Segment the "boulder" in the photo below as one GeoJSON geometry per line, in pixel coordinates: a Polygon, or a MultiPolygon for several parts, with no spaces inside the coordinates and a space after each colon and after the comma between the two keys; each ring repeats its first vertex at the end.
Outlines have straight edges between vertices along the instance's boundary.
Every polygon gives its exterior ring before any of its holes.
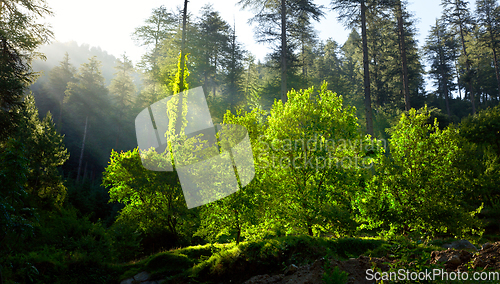
{"type": "Polygon", "coordinates": [[[459,241],[455,241],[449,244],[444,244],[442,247],[449,249],[464,250],[477,252],[479,250],[471,243],[467,240],[457,240],[459,241]]]}

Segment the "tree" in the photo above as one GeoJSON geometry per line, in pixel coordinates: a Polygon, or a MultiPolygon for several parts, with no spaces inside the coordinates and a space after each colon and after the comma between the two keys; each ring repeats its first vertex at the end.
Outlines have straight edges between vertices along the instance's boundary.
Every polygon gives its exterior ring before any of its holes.
{"type": "Polygon", "coordinates": [[[49,78],[48,85],[49,91],[55,98],[59,104],[59,113],[57,119],[57,125],[60,132],[62,124],[63,109],[65,94],[69,82],[75,82],[74,76],[76,69],[71,65],[68,53],[66,52],[60,64],[52,69],[49,74],[49,78]]]}
{"type": "Polygon", "coordinates": [[[252,109],[258,108],[256,109],[262,108],[262,103],[260,100],[259,92],[261,85],[259,82],[259,76],[254,56],[250,54],[247,54],[243,61],[247,64],[244,73],[243,92],[244,98],[246,101],[246,105],[252,109]]]}
{"type": "Polygon", "coordinates": [[[431,238],[440,233],[448,234],[459,237],[469,234],[481,234],[481,225],[478,219],[474,217],[483,207],[470,208],[464,201],[463,197],[469,184],[463,181],[462,170],[458,166],[463,159],[468,145],[460,136],[457,129],[451,127],[440,130],[437,120],[431,121],[429,110],[425,108],[417,112],[414,108],[410,110],[408,114],[402,114],[398,124],[390,129],[391,156],[383,159],[381,166],[377,168],[377,174],[369,183],[364,192],[359,195],[357,202],[364,224],[362,228],[378,228],[388,234],[400,234],[431,238]]]}
{"type": "MultiPolygon", "coordinates": [[[[179,75],[179,93],[183,92],[184,90],[184,86],[183,82],[185,81],[184,75],[185,65],[185,59],[186,53],[185,49],[186,43],[186,37],[187,33],[186,29],[187,21],[187,6],[188,0],[184,0],[184,5],[182,17],[182,38],[180,50],[180,56],[179,75]]],[[[179,109],[182,103],[182,101],[179,105],[179,109]]]]}
{"type": "Polygon", "coordinates": [[[135,94],[136,89],[134,84],[132,75],[134,71],[134,68],[131,60],[129,60],[127,56],[123,53],[122,59],[117,59],[115,69],[116,70],[115,77],[110,83],[109,90],[114,99],[114,100],[118,107],[122,110],[130,105],[135,94]]]}
{"type": "MultiPolygon", "coordinates": [[[[421,104],[422,98],[418,96],[422,93],[423,87],[423,77],[422,79],[423,68],[419,60],[418,47],[415,38],[416,31],[414,25],[415,22],[407,12],[403,10],[399,16],[398,8],[392,5],[398,5],[391,2],[373,6],[369,9],[366,16],[368,25],[367,30],[367,39],[369,43],[368,49],[370,64],[370,89],[371,97],[374,99],[373,104],[378,110],[384,109],[389,111],[403,109],[407,109],[407,101],[413,101],[412,105],[417,105],[421,104]],[[404,45],[404,56],[401,52],[401,45],[404,45]],[[404,43],[401,42],[401,36],[404,36],[404,43]],[[407,100],[405,98],[405,93],[409,94],[407,100]],[[399,31],[401,25],[403,35],[399,31]],[[390,17],[391,12],[396,17],[390,17]],[[397,22],[400,17],[401,23],[397,22]],[[404,62],[405,68],[402,68],[404,62]]],[[[380,117],[374,117],[378,122],[380,117]]]]}
{"type": "Polygon", "coordinates": [[[471,152],[470,157],[463,162],[462,171],[468,178],[466,181],[466,185],[469,190],[466,195],[470,204],[477,206],[484,204],[484,218],[488,225],[493,227],[495,231],[498,230],[498,220],[496,217],[500,209],[500,191],[497,185],[500,181],[500,105],[479,111],[476,116],[470,116],[463,120],[460,125],[460,136],[472,143],[469,151],[471,152]]]}
{"type": "Polygon", "coordinates": [[[373,124],[373,119],[371,98],[370,89],[370,80],[369,65],[368,52],[367,29],[366,21],[367,1],[363,0],[333,0],[331,3],[332,9],[339,12],[338,18],[348,26],[353,27],[359,18],[361,25],[363,59],[364,81],[364,90],[365,100],[364,99],[367,133],[373,136],[374,135],[373,124]],[[358,15],[358,10],[360,14],[358,15]]]}
{"type": "Polygon", "coordinates": [[[152,14],[149,18],[145,20],[145,25],[137,28],[132,35],[133,39],[141,46],[145,46],[151,49],[142,59],[141,67],[151,72],[155,78],[158,76],[159,69],[158,68],[158,59],[160,55],[160,51],[163,45],[165,40],[169,39],[174,35],[175,27],[177,23],[176,19],[172,13],[167,11],[163,5],[158,8],[153,9],[152,14]]]}
{"type": "Polygon", "coordinates": [[[469,12],[468,7],[468,1],[460,0],[442,0],[441,4],[444,8],[443,13],[443,20],[447,23],[455,30],[455,34],[459,36],[461,42],[462,48],[462,55],[464,56],[467,74],[466,73],[466,78],[469,91],[470,98],[472,106],[472,113],[475,114],[476,110],[474,92],[472,85],[471,63],[468,55],[465,38],[468,33],[469,27],[471,23],[472,19],[469,12]]]}
{"type": "Polygon", "coordinates": [[[196,41],[197,51],[193,50],[193,55],[197,57],[197,61],[200,65],[196,71],[200,74],[203,80],[203,86],[206,94],[212,93],[214,97],[216,96],[220,73],[222,69],[227,68],[224,64],[231,63],[231,47],[232,41],[230,28],[227,22],[223,20],[218,12],[214,11],[212,5],[206,5],[201,10],[201,16],[197,24],[198,30],[196,41]]]}
{"type": "Polygon", "coordinates": [[[226,60],[225,64],[227,67],[226,85],[225,92],[229,102],[230,109],[235,112],[237,107],[240,106],[244,99],[242,90],[242,78],[244,70],[243,63],[244,52],[241,47],[241,46],[236,40],[236,31],[234,26],[232,30],[232,34],[229,46],[229,58],[226,60]]]}
{"type": "Polygon", "coordinates": [[[498,16],[500,13],[500,6],[497,5],[496,0],[477,0],[476,3],[476,16],[477,22],[480,28],[480,42],[484,44],[490,48],[493,54],[493,64],[495,68],[495,73],[497,82],[498,92],[498,97],[500,100],[500,73],[498,64],[498,60],[497,51],[500,46],[500,17],[498,16]]]}
{"type": "MultiPolygon", "coordinates": [[[[342,76],[346,84],[346,90],[342,93],[344,98],[352,105],[356,106],[357,109],[362,110],[364,102],[363,83],[363,72],[362,57],[363,59],[361,44],[361,38],[358,32],[353,28],[347,40],[341,48],[341,52],[343,55],[342,72],[342,76]]],[[[366,113],[358,110],[358,117],[361,117],[366,113]]]]}
{"type": "Polygon", "coordinates": [[[405,33],[403,15],[403,6],[401,0],[396,0],[395,7],[395,12],[397,19],[398,28],[399,44],[401,58],[402,76],[403,90],[404,94],[405,106],[405,111],[409,111],[411,107],[410,101],[409,88],[408,83],[409,85],[408,72],[408,65],[406,53],[408,52],[406,50],[405,33]]]}
{"type": "Polygon", "coordinates": [[[275,215],[281,217],[289,227],[313,235],[315,229],[327,231],[348,232],[354,228],[350,208],[350,197],[355,193],[362,164],[368,161],[362,159],[365,150],[360,144],[370,142],[369,138],[361,138],[357,131],[357,121],[354,108],[343,105],[342,98],[328,90],[325,82],[318,94],[313,96],[313,88],[288,92],[289,100],[285,105],[279,100],[273,105],[264,137],[259,139],[265,152],[260,157],[260,164],[265,166],[266,178],[271,180],[270,194],[275,201],[274,205],[275,215]]]}
{"type": "Polygon", "coordinates": [[[0,3],[0,130],[0,140],[6,137],[20,119],[15,110],[20,108],[22,104],[23,93],[27,86],[34,81],[36,75],[31,69],[31,61],[35,58],[43,56],[35,51],[41,45],[48,42],[52,36],[52,32],[48,29],[47,25],[39,24],[38,20],[44,17],[52,14],[44,0],[32,0],[20,1],[5,0],[0,3]]]}
{"type": "MultiPolygon", "coordinates": [[[[174,239],[166,240],[172,247],[179,237],[183,235],[182,227],[190,221],[185,216],[193,213],[188,212],[176,172],[160,172],[150,171],[144,168],[141,162],[140,154],[138,148],[134,150],[120,153],[112,151],[109,164],[103,175],[103,185],[109,189],[110,201],[124,204],[125,206],[120,212],[118,220],[133,221],[142,234],[151,235],[167,230],[174,239]]],[[[152,159],[168,159],[165,161],[171,161],[170,154],[162,155],[158,154],[154,151],[151,151],[152,159]]]]}
{"type": "Polygon", "coordinates": [[[237,4],[242,5],[242,9],[249,8],[257,14],[248,22],[252,23],[254,22],[258,23],[256,34],[258,41],[264,43],[279,43],[277,48],[279,56],[281,75],[281,101],[287,102],[287,92],[288,88],[287,83],[288,69],[291,59],[292,51],[289,45],[289,41],[288,37],[291,31],[287,22],[294,23],[300,23],[303,27],[307,25],[311,18],[317,21],[323,16],[322,7],[315,5],[312,1],[306,0],[275,0],[271,1],[255,0],[240,0],[237,4]]]}
{"type": "Polygon", "coordinates": [[[113,100],[115,101],[116,111],[118,114],[117,129],[117,133],[115,145],[115,150],[118,146],[118,142],[122,134],[122,128],[123,120],[127,113],[127,110],[131,108],[131,105],[136,92],[136,88],[133,80],[132,73],[134,72],[134,68],[132,63],[124,53],[121,60],[117,59],[115,68],[116,70],[115,76],[111,82],[109,89],[113,100]]]}
{"type": "Polygon", "coordinates": [[[40,120],[33,96],[30,95],[25,98],[25,107],[22,112],[23,119],[18,130],[17,139],[21,139],[26,145],[26,154],[29,159],[28,166],[30,170],[27,176],[27,183],[26,190],[29,195],[34,207],[49,210],[62,206],[66,194],[66,190],[59,173],[57,167],[62,166],[69,157],[69,154],[63,143],[63,137],[56,131],[50,111],[44,119],[40,120]]]}
{"type": "Polygon", "coordinates": [[[98,145],[99,143],[102,151],[107,151],[104,141],[104,137],[111,137],[108,128],[109,117],[105,115],[110,111],[110,102],[108,96],[108,90],[104,85],[104,80],[100,68],[101,64],[95,56],[90,58],[88,63],[82,64],[78,72],[75,76],[78,81],[74,83],[70,82],[66,91],[68,98],[67,102],[68,108],[76,114],[72,119],[73,127],[82,125],[84,120],[83,135],[80,151],[80,155],[77,170],[77,181],[79,181],[82,165],[89,122],[92,125],[96,125],[96,130],[99,129],[103,130],[103,137],[100,137],[101,142],[92,142],[98,145]]]}
{"type": "Polygon", "coordinates": [[[458,47],[458,44],[454,37],[447,34],[446,28],[441,21],[436,20],[436,25],[432,27],[424,48],[426,51],[427,60],[431,63],[431,69],[430,73],[435,82],[434,85],[437,86],[437,93],[441,96],[445,98],[446,108],[448,117],[451,116],[449,104],[449,97],[455,86],[453,81],[454,71],[454,66],[456,59],[456,51],[458,47]]]}

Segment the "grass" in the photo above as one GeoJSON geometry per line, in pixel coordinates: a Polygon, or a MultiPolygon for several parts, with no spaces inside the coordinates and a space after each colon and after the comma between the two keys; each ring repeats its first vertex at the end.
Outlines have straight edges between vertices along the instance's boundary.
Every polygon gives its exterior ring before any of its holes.
{"type": "Polygon", "coordinates": [[[340,259],[355,257],[373,251],[386,243],[385,241],[372,239],[329,239],[306,236],[289,236],[257,241],[243,242],[238,245],[234,244],[210,244],[176,249],[152,255],[133,264],[125,265],[126,271],[121,275],[120,280],[128,278],[142,271],[147,271],[151,274],[153,279],[167,279],[172,283],[230,283],[239,283],[255,275],[262,274],[279,273],[291,264],[300,265],[311,263],[317,259],[328,255],[340,259]]]}
{"type": "MultiPolygon", "coordinates": [[[[45,275],[61,275],[58,283],[115,283],[131,277],[143,271],[150,273],[152,280],[166,279],[168,283],[240,283],[256,275],[282,273],[289,265],[294,264],[298,266],[312,263],[319,258],[324,257],[342,260],[358,257],[362,255],[373,257],[385,257],[395,260],[390,264],[393,269],[403,268],[418,271],[438,267],[429,263],[431,251],[442,250],[441,245],[453,240],[439,240],[426,243],[416,242],[403,238],[389,241],[371,238],[343,238],[339,239],[302,236],[287,236],[249,242],[222,244],[217,243],[180,248],[162,252],[125,264],[105,264],[87,255],[68,255],[66,251],[46,248],[15,260],[16,270],[23,271],[23,277],[17,281],[31,283],[30,278],[38,279],[35,283],[44,283],[49,280],[45,275]],[[38,271],[31,269],[32,264],[36,264],[38,271]]],[[[343,283],[344,278],[340,271],[327,271],[324,277],[331,283],[343,283]]]]}

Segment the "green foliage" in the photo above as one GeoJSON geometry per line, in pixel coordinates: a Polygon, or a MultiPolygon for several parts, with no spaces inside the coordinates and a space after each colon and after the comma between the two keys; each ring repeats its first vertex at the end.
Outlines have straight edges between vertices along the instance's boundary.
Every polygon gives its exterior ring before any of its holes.
{"type": "Polygon", "coordinates": [[[481,234],[481,224],[474,216],[482,207],[469,209],[464,203],[463,196],[466,189],[461,181],[462,177],[457,165],[464,153],[463,148],[467,144],[461,139],[456,129],[449,127],[443,130],[439,129],[436,119],[433,124],[428,124],[429,113],[425,107],[420,113],[413,109],[407,114],[403,114],[398,124],[390,129],[391,137],[390,143],[392,157],[384,159],[377,175],[369,183],[365,192],[360,195],[357,201],[362,219],[367,222],[363,227],[370,228],[380,228],[385,232],[392,234],[408,234],[429,238],[441,233],[451,234],[457,236],[462,236],[466,234],[481,234]]]}
{"type": "Polygon", "coordinates": [[[362,160],[365,151],[364,145],[374,146],[370,140],[359,136],[357,130],[357,120],[354,107],[343,106],[341,97],[328,90],[325,82],[318,95],[314,94],[312,89],[288,92],[289,101],[284,105],[278,101],[273,106],[268,122],[268,126],[263,137],[259,137],[259,141],[265,149],[265,154],[261,155],[257,163],[266,168],[264,175],[271,185],[268,190],[271,199],[270,203],[275,215],[285,219],[292,227],[305,229],[308,234],[313,235],[313,226],[322,231],[335,231],[339,233],[347,232],[353,229],[354,224],[351,217],[350,199],[353,195],[359,182],[361,167],[369,165],[370,161],[362,160]]]}
{"type": "MultiPolygon", "coordinates": [[[[133,223],[140,232],[148,234],[165,231],[165,230],[178,237],[186,233],[190,225],[191,220],[186,217],[193,213],[187,211],[185,203],[176,173],[177,172],[155,172],[147,170],[143,167],[138,148],[134,150],[120,153],[114,151],[111,153],[110,162],[103,176],[103,185],[109,188],[110,202],[118,202],[126,205],[120,212],[119,220],[133,223]]],[[[169,161],[171,155],[167,154],[159,155],[154,150],[148,154],[157,155],[156,158],[169,161]]]]}
{"type": "Polygon", "coordinates": [[[471,116],[463,120],[460,129],[460,134],[470,141],[480,145],[484,145],[491,148],[492,151],[498,156],[500,156],[500,106],[497,106],[480,112],[475,116],[471,116]]]}
{"type": "Polygon", "coordinates": [[[479,112],[475,116],[471,116],[463,120],[460,126],[460,135],[470,142],[476,147],[470,147],[470,158],[462,166],[465,172],[473,182],[472,186],[467,195],[470,204],[474,204],[477,206],[479,202],[484,203],[485,207],[484,212],[485,217],[494,231],[498,230],[500,226],[495,217],[498,213],[500,209],[500,193],[498,187],[500,172],[500,144],[499,140],[500,134],[500,107],[496,106],[479,112]]]}
{"type": "Polygon", "coordinates": [[[187,67],[188,58],[188,54],[185,55],[184,62],[184,66],[181,66],[181,54],[179,54],[178,65],[177,64],[178,69],[173,82],[172,81],[171,86],[173,94],[176,94],[189,89],[189,86],[187,82],[187,78],[189,75],[189,71],[187,67]],[[181,73],[183,74],[182,81],[181,83],[181,73]]]}
{"type": "Polygon", "coordinates": [[[24,90],[36,79],[36,75],[31,69],[31,61],[35,58],[41,56],[36,50],[40,45],[48,42],[52,36],[52,32],[48,29],[47,25],[38,23],[41,18],[52,13],[44,0],[40,0],[14,1],[8,0],[2,2],[2,6],[0,12],[0,128],[0,141],[6,138],[10,131],[16,126],[17,121],[20,117],[15,113],[21,106],[24,90]]]}
{"type": "Polygon", "coordinates": [[[50,111],[41,122],[36,105],[32,95],[26,97],[25,102],[25,107],[22,112],[23,119],[20,125],[23,129],[16,135],[26,143],[27,157],[30,157],[28,165],[30,169],[28,176],[27,185],[28,192],[33,200],[35,206],[47,209],[61,206],[65,198],[66,192],[66,188],[63,183],[58,168],[68,160],[69,156],[68,152],[63,143],[63,137],[56,131],[50,111]]]}
{"type": "Polygon", "coordinates": [[[330,270],[328,269],[326,263],[325,266],[325,271],[322,278],[324,284],[344,284],[348,283],[348,276],[347,272],[343,271],[341,271],[336,265],[334,268],[330,270]]]}
{"type": "Polygon", "coordinates": [[[111,82],[109,89],[115,100],[120,112],[124,111],[124,107],[129,107],[132,102],[132,99],[135,95],[136,89],[133,80],[132,73],[134,72],[134,68],[131,60],[124,54],[122,59],[117,59],[115,69],[116,70],[115,77],[111,82]]]}
{"type": "Polygon", "coordinates": [[[12,242],[14,244],[25,239],[33,233],[33,218],[34,208],[28,206],[28,195],[26,185],[29,173],[29,161],[24,143],[13,138],[10,138],[2,144],[0,150],[0,160],[3,161],[0,167],[0,184],[2,184],[2,189],[0,193],[0,238],[1,242],[0,251],[3,251],[5,245],[12,242]]]}

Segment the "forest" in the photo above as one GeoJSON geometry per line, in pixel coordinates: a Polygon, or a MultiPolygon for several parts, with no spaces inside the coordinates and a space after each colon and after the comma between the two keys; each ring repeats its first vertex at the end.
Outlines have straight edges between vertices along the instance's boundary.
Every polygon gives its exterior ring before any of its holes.
{"type": "MultiPolygon", "coordinates": [[[[331,0],[327,7],[310,0],[239,0],[236,8],[253,13],[254,38],[273,50],[261,61],[241,43],[238,30],[208,3],[199,11],[192,11],[188,0],[178,1],[178,9],[157,8],[129,35],[147,51],[135,66],[126,54],[117,57],[87,45],[55,43],[50,24],[50,0],[1,0],[0,5],[0,284],[27,283],[374,283],[369,270],[383,276],[404,269],[418,272],[433,268],[448,272],[445,279],[399,278],[401,283],[448,283],[454,272],[470,271],[469,279],[463,278],[457,283],[478,283],[471,272],[480,272],[484,283],[499,283],[500,263],[500,4],[495,0],[441,0],[441,15],[429,31],[416,31],[418,16],[412,14],[404,0],[331,0]],[[197,162],[191,155],[208,143],[202,136],[186,137],[188,107],[185,101],[172,99],[167,112],[171,120],[167,133],[159,133],[169,139],[165,150],[139,148],[136,118],[156,102],[201,87],[214,125],[238,125],[246,128],[254,166],[253,178],[243,183],[244,175],[236,173],[237,185],[232,194],[190,209],[181,182],[183,165],[172,152],[178,143],[185,143],[184,155],[197,162]],[[350,36],[344,43],[320,40],[312,23],[324,20],[326,11],[335,11],[350,36]],[[173,171],[152,171],[143,164],[146,158],[161,164],[173,163],[173,171]],[[428,34],[420,48],[415,34],[428,34]],[[47,61],[45,52],[59,58],[59,62],[47,61]]],[[[225,179],[223,168],[210,164],[211,177],[193,178],[193,184],[225,179]]],[[[225,154],[217,135],[214,155],[225,154]]]]}

